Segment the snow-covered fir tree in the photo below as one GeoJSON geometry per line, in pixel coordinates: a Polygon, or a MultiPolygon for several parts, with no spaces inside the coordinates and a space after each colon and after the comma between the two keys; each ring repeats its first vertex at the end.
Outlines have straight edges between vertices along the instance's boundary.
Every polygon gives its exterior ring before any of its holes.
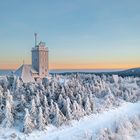
{"type": "Polygon", "coordinates": [[[14,120],[12,112],[12,106],[10,101],[9,100],[8,98],[6,101],[5,114],[5,118],[3,123],[5,124],[2,124],[6,127],[12,127],[14,122],[14,120]]]}
{"type": "Polygon", "coordinates": [[[65,98],[67,99],[63,99],[63,109],[62,110],[68,120],[70,120],[72,118],[71,113],[71,106],[70,108],[71,103],[69,97],[65,98]]]}
{"type": "Polygon", "coordinates": [[[35,98],[36,102],[36,106],[39,107],[40,105],[40,99],[39,92],[37,92],[35,98]]]}
{"type": "Polygon", "coordinates": [[[37,123],[38,121],[37,125],[39,130],[43,130],[45,127],[45,120],[43,116],[42,109],[40,106],[39,108],[38,118],[37,123]]]}
{"type": "Polygon", "coordinates": [[[89,114],[90,114],[91,110],[91,104],[88,96],[87,95],[85,102],[84,108],[86,113],[89,114]]]}
{"type": "Polygon", "coordinates": [[[43,103],[44,107],[48,106],[48,101],[46,96],[44,94],[43,98],[44,97],[43,103]]]}
{"type": "Polygon", "coordinates": [[[54,115],[52,122],[54,125],[58,127],[58,126],[62,125],[62,124],[65,120],[65,118],[61,111],[60,111],[58,106],[57,103],[54,103],[55,110],[54,115]]]}
{"type": "Polygon", "coordinates": [[[34,98],[31,100],[31,107],[30,112],[32,117],[35,118],[37,114],[37,109],[36,104],[34,98]]]}
{"type": "Polygon", "coordinates": [[[27,108],[25,108],[25,114],[23,122],[23,131],[24,133],[28,133],[32,132],[33,128],[33,124],[31,118],[31,117],[27,108]]]}

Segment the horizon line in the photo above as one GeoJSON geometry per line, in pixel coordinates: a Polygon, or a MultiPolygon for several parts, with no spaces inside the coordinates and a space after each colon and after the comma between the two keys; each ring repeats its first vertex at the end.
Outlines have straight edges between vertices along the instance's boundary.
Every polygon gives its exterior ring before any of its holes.
{"type": "MultiPolygon", "coordinates": [[[[49,69],[49,71],[59,70],[57,71],[62,70],[124,70],[136,68],[140,68],[138,67],[132,67],[128,68],[83,68],[77,69],[73,68],[67,69],[69,68],[64,69],[66,68],[55,68],[57,69],[53,68],[55,69],[49,69]]],[[[6,68],[0,68],[0,70],[15,70],[17,69],[13,69],[9,68],[10,69],[6,68]]]]}

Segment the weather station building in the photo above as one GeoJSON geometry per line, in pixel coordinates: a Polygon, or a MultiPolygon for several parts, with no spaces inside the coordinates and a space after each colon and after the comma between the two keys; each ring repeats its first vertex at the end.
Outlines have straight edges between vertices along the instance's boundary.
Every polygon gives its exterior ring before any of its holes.
{"type": "Polygon", "coordinates": [[[31,65],[25,64],[24,64],[13,73],[20,78],[24,83],[30,82],[34,82],[38,80],[39,79],[41,79],[47,77],[49,73],[49,55],[48,51],[49,52],[47,47],[46,46],[44,42],[41,42],[37,44],[37,33],[33,34],[35,35],[35,47],[33,47],[31,51],[32,53],[32,63],[31,65]]]}

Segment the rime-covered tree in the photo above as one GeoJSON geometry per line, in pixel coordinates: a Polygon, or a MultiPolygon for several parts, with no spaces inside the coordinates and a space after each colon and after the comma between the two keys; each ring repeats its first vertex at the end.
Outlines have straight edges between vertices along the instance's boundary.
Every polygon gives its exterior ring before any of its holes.
{"type": "Polygon", "coordinates": [[[44,107],[48,106],[48,101],[46,96],[44,94],[43,98],[44,96],[44,100],[43,103],[44,107]]]}
{"type": "Polygon", "coordinates": [[[0,91],[0,106],[2,106],[3,102],[2,104],[3,98],[3,94],[1,90],[0,91]]]}
{"type": "Polygon", "coordinates": [[[6,102],[5,113],[5,118],[3,123],[5,124],[2,124],[6,127],[12,127],[14,122],[14,120],[12,112],[12,107],[9,100],[7,98],[6,102]]]}
{"type": "Polygon", "coordinates": [[[31,117],[27,108],[25,108],[25,114],[23,122],[23,132],[26,133],[31,133],[33,129],[33,124],[31,118],[31,117]]]}
{"type": "Polygon", "coordinates": [[[39,107],[38,120],[37,119],[38,124],[38,128],[39,130],[43,130],[45,127],[45,120],[43,116],[42,109],[43,108],[39,107]]]}
{"type": "Polygon", "coordinates": [[[58,127],[58,126],[62,125],[63,121],[64,123],[65,118],[61,111],[60,111],[58,106],[57,103],[54,103],[55,108],[54,115],[52,122],[54,125],[58,127]]]}
{"type": "Polygon", "coordinates": [[[52,82],[52,92],[51,92],[53,96],[55,89],[55,85],[53,80],[52,82]]]}
{"type": "Polygon", "coordinates": [[[63,85],[61,88],[61,94],[64,95],[65,95],[65,90],[63,85]]]}
{"type": "Polygon", "coordinates": [[[61,109],[63,105],[63,99],[64,101],[62,94],[59,94],[58,101],[58,105],[61,109]]]}
{"type": "Polygon", "coordinates": [[[67,97],[67,98],[63,100],[63,109],[62,110],[68,120],[70,120],[72,118],[71,113],[71,108],[70,107],[71,103],[69,97],[67,97]]]}
{"type": "Polygon", "coordinates": [[[49,122],[51,122],[50,118],[49,117],[50,113],[49,112],[49,108],[46,106],[43,113],[44,115],[45,122],[46,126],[49,122]]]}
{"type": "Polygon", "coordinates": [[[18,90],[19,89],[21,85],[21,82],[18,76],[15,81],[15,89],[18,90]]]}
{"type": "Polygon", "coordinates": [[[25,109],[24,108],[26,104],[25,96],[23,94],[21,95],[21,99],[20,106],[21,104],[21,109],[25,109]]]}
{"type": "Polygon", "coordinates": [[[77,102],[81,107],[82,105],[82,99],[80,94],[78,94],[77,97],[77,102]]]}
{"type": "Polygon", "coordinates": [[[40,105],[40,99],[39,92],[37,92],[35,98],[36,102],[36,106],[39,107],[40,105]]]}
{"type": "Polygon", "coordinates": [[[89,97],[87,95],[84,107],[86,113],[89,114],[90,114],[91,110],[91,105],[89,99],[89,97]]]}
{"type": "Polygon", "coordinates": [[[76,100],[73,102],[72,109],[73,120],[74,119],[78,119],[84,115],[85,114],[84,110],[80,107],[76,100]]]}
{"type": "Polygon", "coordinates": [[[124,100],[129,101],[129,93],[126,89],[125,92],[123,94],[124,100]]]}
{"type": "Polygon", "coordinates": [[[34,98],[31,100],[31,107],[30,112],[32,116],[32,117],[36,117],[37,113],[37,110],[34,98]]]}
{"type": "Polygon", "coordinates": [[[53,113],[55,109],[54,106],[54,102],[51,98],[50,103],[50,113],[53,113]]]}
{"type": "Polygon", "coordinates": [[[7,89],[7,99],[8,99],[10,104],[12,105],[10,106],[14,106],[13,97],[10,93],[9,89],[8,91],[7,89]]]}
{"type": "Polygon", "coordinates": [[[90,93],[89,98],[90,103],[91,111],[94,112],[95,106],[95,101],[93,97],[92,93],[90,93]]]}

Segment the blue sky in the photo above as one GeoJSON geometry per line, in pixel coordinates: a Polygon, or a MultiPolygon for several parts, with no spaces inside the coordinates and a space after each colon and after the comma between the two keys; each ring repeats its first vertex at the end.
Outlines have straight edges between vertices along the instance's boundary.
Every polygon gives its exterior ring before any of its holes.
{"type": "Polygon", "coordinates": [[[30,60],[31,54],[30,50],[34,45],[34,32],[38,32],[38,40],[45,41],[49,48],[50,52],[50,69],[78,69],[82,68],[93,69],[100,68],[98,69],[113,68],[124,68],[135,67],[139,66],[140,62],[140,7],[139,9],[140,1],[138,0],[69,0],[23,0],[25,1],[17,0],[0,0],[0,68],[15,68],[22,64],[23,60],[27,63],[31,63],[30,60]]]}

